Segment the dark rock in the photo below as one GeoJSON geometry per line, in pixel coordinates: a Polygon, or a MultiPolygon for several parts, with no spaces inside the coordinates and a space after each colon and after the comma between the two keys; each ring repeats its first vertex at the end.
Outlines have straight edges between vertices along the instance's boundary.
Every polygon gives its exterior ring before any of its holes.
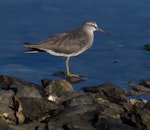
{"type": "Polygon", "coordinates": [[[42,81],[43,89],[48,96],[48,99],[52,101],[53,101],[58,104],[62,101],[59,97],[64,93],[71,92],[73,91],[73,87],[72,86],[68,81],[64,80],[55,80],[43,79],[42,81]]]}
{"type": "Polygon", "coordinates": [[[53,76],[64,77],[66,76],[66,73],[62,71],[57,71],[59,72],[55,72],[53,75],[53,76]]]}
{"type": "Polygon", "coordinates": [[[137,122],[135,122],[137,127],[141,129],[148,130],[150,129],[150,109],[147,109],[144,104],[144,107],[142,104],[139,108],[139,105],[135,107],[135,116],[132,116],[137,118],[132,120],[133,122],[135,121],[137,122]]]}
{"type": "Polygon", "coordinates": [[[63,125],[68,123],[73,122],[78,120],[80,123],[80,120],[83,120],[90,121],[94,119],[96,115],[99,111],[99,106],[96,104],[87,104],[83,105],[70,107],[68,107],[65,109],[60,113],[56,116],[50,119],[52,120],[49,121],[56,122],[60,125],[62,126],[63,125]]]}
{"type": "Polygon", "coordinates": [[[0,130],[8,130],[8,124],[0,118],[0,130]]]}
{"type": "Polygon", "coordinates": [[[147,44],[143,46],[146,51],[150,51],[150,44],[147,44]]]}
{"type": "Polygon", "coordinates": [[[15,93],[17,97],[29,97],[38,98],[42,98],[42,94],[41,96],[42,93],[44,96],[44,94],[41,89],[41,87],[35,84],[30,82],[22,81],[22,80],[17,78],[4,75],[2,76],[0,76],[0,88],[7,90],[13,90],[15,93]]]}
{"type": "Polygon", "coordinates": [[[78,83],[82,81],[85,81],[85,78],[82,76],[70,76],[72,77],[67,77],[67,80],[72,83],[78,83]]]}
{"type": "Polygon", "coordinates": [[[66,75],[66,72],[60,71],[55,73],[54,72],[53,76],[63,77],[68,81],[72,83],[78,83],[85,80],[86,79],[82,76],[78,76],[80,75],[77,76],[73,76],[69,77],[66,75]]]}
{"type": "MultiPolygon", "coordinates": [[[[125,92],[126,96],[132,96],[136,95],[143,94],[143,92],[141,93],[138,92],[134,90],[128,90],[125,92]]],[[[144,93],[145,93],[146,92],[144,92],[144,93]]]]}
{"type": "Polygon", "coordinates": [[[69,106],[69,107],[82,105],[87,104],[93,104],[94,103],[94,99],[95,99],[93,94],[91,93],[81,93],[83,94],[74,97],[65,102],[65,106],[69,106]]]}
{"type": "Polygon", "coordinates": [[[95,126],[97,130],[139,130],[135,128],[125,124],[111,120],[106,119],[108,120],[102,119],[100,120],[99,120],[93,125],[95,126]]]}
{"type": "Polygon", "coordinates": [[[12,104],[12,99],[14,95],[14,92],[11,90],[3,90],[1,91],[0,92],[0,103],[6,104],[7,106],[11,106],[12,104]]]}
{"type": "Polygon", "coordinates": [[[133,82],[129,82],[125,85],[130,87],[134,90],[130,90],[126,91],[126,95],[128,96],[135,95],[144,94],[150,92],[150,88],[145,87],[141,85],[137,84],[133,82]]]}
{"type": "Polygon", "coordinates": [[[66,108],[60,113],[56,116],[51,118],[48,124],[53,124],[53,126],[54,127],[55,125],[54,124],[58,124],[56,125],[57,127],[71,130],[77,129],[82,130],[82,129],[89,130],[95,130],[95,129],[92,125],[91,123],[93,119],[94,120],[96,113],[98,113],[99,109],[98,105],[96,104],[87,104],[85,105],[69,107],[66,108]]]}
{"type": "MultiPolygon", "coordinates": [[[[35,122],[30,122],[32,123],[23,124],[13,125],[9,125],[9,130],[46,130],[47,127],[45,123],[35,122]]],[[[7,128],[7,130],[8,130],[8,129],[7,128]]]]}
{"type": "Polygon", "coordinates": [[[97,130],[91,125],[92,124],[88,122],[83,120],[78,121],[70,122],[63,126],[64,129],[71,130],[97,130]]]}
{"type": "Polygon", "coordinates": [[[63,102],[64,102],[76,97],[82,95],[83,93],[84,92],[71,91],[70,92],[66,92],[61,94],[59,97],[62,103],[63,102]]]}
{"type": "Polygon", "coordinates": [[[63,126],[61,125],[56,122],[48,122],[47,125],[47,130],[65,130],[61,127],[63,126]]]}
{"type": "Polygon", "coordinates": [[[1,91],[0,92],[0,113],[2,120],[8,123],[16,123],[16,118],[14,114],[14,110],[12,109],[13,105],[13,100],[14,92],[11,90],[6,91],[8,90],[3,90],[1,91]]]}
{"type": "Polygon", "coordinates": [[[131,111],[132,108],[133,110],[132,104],[129,102],[126,102],[122,103],[122,108],[123,108],[125,112],[131,111]]]}
{"type": "Polygon", "coordinates": [[[125,112],[123,107],[122,106],[115,103],[107,102],[100,102],[102,101],[99,102],[100,108],[99,113],[97,118],[100,119],[111,119],[116,121],[121,122],[121,117],[122,113],[124,113],[125,112]]]}
{"type": "Polygon", "coordinates": [[[150,79],[141,79],[140,82],[140,84],[144,86],[149,88],[150,90],[150,79]]]}
{"type": "Polygon", "coordinates": [[[133,99],[129,102],[131,102],[133,108],[129,111],[126,113],[124,113],[124,118],[122,114],[122,116],[124,119],[124,123],[134,126],[139,129],[142,130],[149,130],[150,128],[150,111],[148,103],[149,105],[148,101],[146,104],[145,101],[141,100],[134,99],[133,101],[133,99]]]}
{"type": "Polygon", "coordinates": [[[33,120],[42,121],[51,116],[52,115],[53,115],[57,114],[60,110],[60,108],[53,102],[49,101],[45,99],[37,98],[31,98],[23,97],[15,100],[19,103],[19,108],[17,114],[18,119],[22,121],[24,118],[24,121],[28,120],[33,121],[33,120]]]}
{"type": "Polygon", "coordinates": [[[59,96],[63,93],[70,91],[73,91],[73,87],[72,86],[68,81],[64,80],[55,80],[43,79],[42,82],[43,87],[45,92],[46,92],[47,95],[54,95],[59,96]]]}
{"type": "Polygon", "coordinates": [[[125,91],[120,88],[117,86],[111,83],[105,83],[103,84],[98,86],[92,87],[85,87],[82,89],[86,92],[98,93],[101,98],[109,100],[109,101],[119,103],[121,101],[126,101],[125,91]]]}
{"type": "Polygon", "coordinates": [[[11,124],[15,124],[17,122],[16,118],[14,114],[14,111],[10,108],[8,106],[4,106],[6,105],[0,103],[0,113],[1,117],[0,118],[7,123],[11,124]]]}
{"type": "Polygon", "coordinates": [[[147,101],[147,102],[144,107],[146,109],[150,110],[150,101],[147,101]]]}
{"type": "MultiPolygon", "coordinates": [[[[84,92],[79,92],[73,91],[73,87],[68,81],[64,80],[47,80],[49,79],[42,80],[43,90],[38,85],[20,80],[20,79],[7,76],[0,76],[0,86],[2,89],[0,92],[0,130],[50,130],[107,130],[126,130],[124,129],[133,130],[150,130],[150,101],[139,99],[133,99],[127,100],[126,98],[125,91],[121,89],[115,85],[110,83],[106,83],[98,86],[92,87],[84,87],[84,92]],[[47,100],[47,95],[49,95],[49,99],[52,99],[52,101],[47,100]]],[[[145,89],[144,85],[149,85],[149,80],[145,80],[140,82],[143,85],[134,85],[133,90],[136,92],[142,91],[145,92],[150,89],[148,88],[145,89]]]]}

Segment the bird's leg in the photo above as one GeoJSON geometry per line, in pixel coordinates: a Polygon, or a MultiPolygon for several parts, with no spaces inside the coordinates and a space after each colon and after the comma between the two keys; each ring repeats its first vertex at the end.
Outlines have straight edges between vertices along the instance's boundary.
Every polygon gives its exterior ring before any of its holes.
{"type": "Polygon", "coordinates": [[[70,75],[69,66],[69,61],[70,57],[67,57],[66,62],[66,75],[69,76],[70,75]]]}
{"type": "Polygon", "coordinates": [[[66,76],[71,77],[79,77],[81,76],[77,75],[70,73],[69,68],[69,61],[70,57],[67,57],[66,62],[66,76]]]}

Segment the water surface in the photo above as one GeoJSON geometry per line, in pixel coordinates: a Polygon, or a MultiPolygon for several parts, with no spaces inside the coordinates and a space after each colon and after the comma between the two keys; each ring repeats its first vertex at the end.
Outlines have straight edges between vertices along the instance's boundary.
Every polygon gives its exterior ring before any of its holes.
{"type": "MultiPolygon", "coordinates": [[[[23,45],[23,43],[28,41],[33,42],[37,42],[43,40],[56,33],[77,27],[80,27],[85,20],[90,19],[95,20],[100,27],[110,33],[110,37],[98,32],[95,33],[95,39],[92,48],[77,57],[71,58],[70,63],[71,71],[84,76],[88,79],[81,83],[73,85],[76,90],[80,90],[82,86],[87,86],[98,85],[108,81],[116,84],[124,89],[128,89],[124,85],[126,82],[131,81],[138,83],[141,78],[150,78],[150,53],[143,50],[141,46],[150,43],[150,14],[149,16],[150,8],[150,1],[144,0],[132,0],[121,1],[119,0],[97,0],[93,1],[89,0],[72,0],[74,1],[67,0],[61,1],[57,0],[53,1],[45,0],[21,0],[23,1],[15,0],[7,0],[5,1],[1,1],[0,10],[0,40],[0,74],[5,74],[18,77],[28,81],[31,81],[40,84],[40,80],[43,78],[54,78],[50,74],[61,70],[65,70],[65,58],[52,56],[45,53],[33,54],[27,54],[21,53],[26,49],[23,45]]],[[[150,94],[142,96],[146,99],[150,99],[150,94]]]]}

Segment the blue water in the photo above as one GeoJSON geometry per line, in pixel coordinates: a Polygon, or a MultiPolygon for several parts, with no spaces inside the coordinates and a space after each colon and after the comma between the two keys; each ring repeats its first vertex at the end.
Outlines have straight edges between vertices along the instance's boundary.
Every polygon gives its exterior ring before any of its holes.
{"type": "MultiPolygon", "coordinates": [[[[64,1],[57,0],[53,1],[47,0],[9,0],[3,1],[1,0],[0,9],[0,74],[15,76],[25,80],[34,82],[40,84],[40,80],[43,78],[55,78],[50,75],[55,72],[65,70],[65,58],[61,57],[50,56],[46,53],[32,54],[25,54],[21,52],[27,49],[23,45],[24,42],[37,42],[43,40],[56,33],[81,26],[84,21],[88,19],[94,19],[100,27],[111,34],[110,37],[98,32],[95,33],[95,39],[92,48],[79,56],[71,58],[70,63],[71,71],[78,74],[85,76],[87,80],[78,84],[72,84],[76,90],[80,90],[82,86],[87,86],[98,85],[107,82],[111,82],[125,89],[127,89],[124,85],[126,82],[131,81],[138,83],[141,78],[150,78],[150,52],[143,51],[142,46],[150,43],[150,1],[146,0],[128,0],[124,1],[116,0],[94,0],[96,1],[88,0],[62,0],[64,1]]],[[[142,98],[150,99],[150,94],[142,95],[142,98]]]]}

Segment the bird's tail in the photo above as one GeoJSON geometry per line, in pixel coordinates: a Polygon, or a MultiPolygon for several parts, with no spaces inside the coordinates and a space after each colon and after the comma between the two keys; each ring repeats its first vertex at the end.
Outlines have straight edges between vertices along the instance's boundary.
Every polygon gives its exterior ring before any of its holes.
{"type": "Polygon", "coordinates": [[[24,45],[25,46],[29,48],[31,48],[32,44],[32,43],[25,42],[24,45]]]}
{"type": "Polygon", "coordinates": [[[43,51],[36,48],[34,48],[32,43],[24,43],[25,46],[29,48],[30,49],[23,52],[26,53],[37,53],[43,51]]]}

